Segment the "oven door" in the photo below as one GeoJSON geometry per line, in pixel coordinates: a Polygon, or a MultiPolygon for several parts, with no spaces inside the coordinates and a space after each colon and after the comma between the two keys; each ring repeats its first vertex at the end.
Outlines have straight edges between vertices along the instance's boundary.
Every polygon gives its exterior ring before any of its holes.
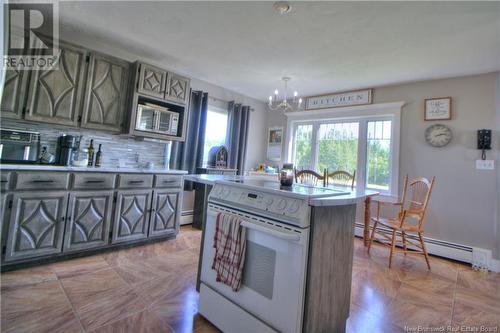
{"type": "Polygon", "coordinates": [[[201,278],[201,282],[205,284],[241,308],[277,331],[286,332],[301,332],[307,256],[307,248],[309,233],[308,229],[293,228],[288,225],[209,203],[205,232],[201,278]],[[216,217],[219,212],[239,215],[246,230],[246,252],[242,286],[238,292],[233,292],[229,286],[216,281],[216,273],[211,268],[215,252],[213,245],[216,221],[216,217]]]}

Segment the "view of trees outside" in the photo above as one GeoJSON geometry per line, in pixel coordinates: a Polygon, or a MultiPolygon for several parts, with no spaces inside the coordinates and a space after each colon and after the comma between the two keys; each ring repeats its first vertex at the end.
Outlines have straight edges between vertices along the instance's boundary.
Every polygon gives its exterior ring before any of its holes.
{"type": "Polygon", "coordinates": [[[345,122],[339,123],[321,124],[319,128],[318,139],[318,156],[317,171],[322,173],[325,168],[330,172],[341,170],[353,173],[356,169],[357,163],[359,122],[345,122]]]}
{"type": "MultiPolygon", "coordinates": [[[[359,122],[344,122],[342,123],[326,123],[320,124],[317,135],[318,141],[317,164],[313,169],[321,174],[326,167],[330,173],[339,170],[347,171],[351,173],[357,169],[358,153],[359,122]]],[[[367,145],[366,186],[373,189],[384,190],[389,190],[391,167],[391,144],[392,122],[389,120],[367,121],[367,145]]],[[[295,159],[294,164],[297,169],[310,169],[313,145],[313,124],[298,125],[295,134],[295,159]]]]}
{"type": "Polygon", "coordinates": [[[207,117],[205,135],[204,150],[203,161],[203,165],[206,165],[208,161],[208,154],[210,149],[215,146],[226,145],[226,137],[228,121],[228,116],[227,112],[220,112],[215,110],[209,109],[207,113],[207,117]]]}
{"type": "Polygon", "coordinates": [[[391,167],[391,139],[392,125],[391,121],[368,121],[367,144],[367,187],[384,190],[389,190],[391,167]]]}
{"type": "Polygon", "coordinates": [[[313,125],[298,125],[295,134],[295,159],[294,164],[295,168],[299,169],[309,169],[311,160],[312,137],[313,125]]]}

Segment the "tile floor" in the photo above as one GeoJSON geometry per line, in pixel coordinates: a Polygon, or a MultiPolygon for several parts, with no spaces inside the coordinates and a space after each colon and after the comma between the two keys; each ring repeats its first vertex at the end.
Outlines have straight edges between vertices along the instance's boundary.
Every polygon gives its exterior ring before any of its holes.
{"type": "MultiPolygon", "coordinates": [[[[198,251],[201,233],[187,226],[182,228],[177,239],[28,269],[1,274],[1,332],[174,332],[218,332],[213,326],[197,314],[198,296],[195,287],[198,251]]],[[[356,238],[350,317],[348,321],[348,332],[403,332],[405,327],[429,326],[500,326],[500,274],[474,272],[466,266],[437,258],[431,259],[432,271],[428,271],[421,257],[397,255],[392,270],[387,269],[388,250],[379,246],[374,246],[369,256],[360,240],[356,238]]]]}

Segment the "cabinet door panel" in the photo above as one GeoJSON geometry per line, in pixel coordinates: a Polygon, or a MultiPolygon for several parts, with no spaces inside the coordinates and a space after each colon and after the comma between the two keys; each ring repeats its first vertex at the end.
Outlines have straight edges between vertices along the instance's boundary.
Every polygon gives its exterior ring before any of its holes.
{"type": "Polygon", "coordinates": [[[125,61],[107,56],[96,54],[92,54],[90,58],[89,69],[82,123],[81,126],[87,128],[113,131],[119,133],[122,129],[122,125],[126,108],[127,89],[129,73],[129,64],[125,61]]]}
{"type": "Polygon", "coordinates": [[[6,70],[3,90],[1,98],[1,116],[4,117],[19,119],[22,117],[22,109],[27,88],[26,84],[27,82],[26,78],[28,73],[27,71],[19,70],[6,70]]]}
{"type": "Polygon", "coordinates": [[[109,229],[111,221],[111,215],[113,191],[95,191],[93,192],[75,192],[71,193],[69,198],[68,217],[65,237],[64,252],[103,246],[108,245],[109,235],[109,229]]]}
{"type": "Polygon", "coordinates": [[[169,78],[167,84],[166,98],[172,101],[180,103],[186,103],[187,98],[189,93],[189,84],[190,80],[181,76],[169,72],[169,78]]]}
{"type": "Polygon", "coordinates": [[[29,120],[72,126],[77,126],[78,118],[81,108],[81,100],[84,87],[84,75],[86,68],[85,55],[85,51],[72,47],[61,44],[61,53],[56,63],[52,69],[47,70],[33,71],[30,86],[28,108],[25,118],[29,120]]]}
{"type": "Polygon", "coordinates": [[[118,191],[113,231],[112,243],[117,243],[132,240],[146,238],[148,233],[151,199],[152,191],[148,189],[149,190],[128,190],[118,191]]]}
{"type": "Polygon", "coordinates": [[[11,215],[5,260],[9,261],[40,256],[57,253],[61,253],[64,228],[67,199],[67,192],[33,192],[31,193],[22,193],[13,195],[13,206],[11,215]]]}
{"type": "Polygon", "coordinates": [[[147,95],[163,99],[165,96],[165,88],[167,80],[167,71],[145,64],[141,64],[140,67],[139,78],[137,90],[141,94],[147,95]]]}
{"type": "Polygon", "coordinates": [[[154,196],[152,208],[150,225],[149,236],[155,236],[175,233],[178,227],[178,221],[180,209],[179,206],[179,193],[174,193],[167,191],[160,191],[154,191],[154,196]]]}

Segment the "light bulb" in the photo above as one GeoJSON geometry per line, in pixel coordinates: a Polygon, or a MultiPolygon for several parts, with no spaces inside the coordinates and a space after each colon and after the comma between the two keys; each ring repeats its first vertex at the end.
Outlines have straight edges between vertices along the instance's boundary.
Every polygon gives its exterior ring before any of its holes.
{"type": "Polygon", "coordinates": [[[299,98],[299,106],[302,102],[302,98],[299,98]]]}
{"type": "Polygon", "coordinates": [[[272,101],[272,96],[269,96],[269,101],[272,101]]]}
{"type": "Polygon", "coordinates": [[[277,97],[278,94],[278,92],[277,88],[274,92],[274,93],[277,97]]]}
{"type": "Polygon", "coordinates": [[[294,97],[297,97],[298,96],[298,92],[296,90],[294,93],[294,97]]]}

